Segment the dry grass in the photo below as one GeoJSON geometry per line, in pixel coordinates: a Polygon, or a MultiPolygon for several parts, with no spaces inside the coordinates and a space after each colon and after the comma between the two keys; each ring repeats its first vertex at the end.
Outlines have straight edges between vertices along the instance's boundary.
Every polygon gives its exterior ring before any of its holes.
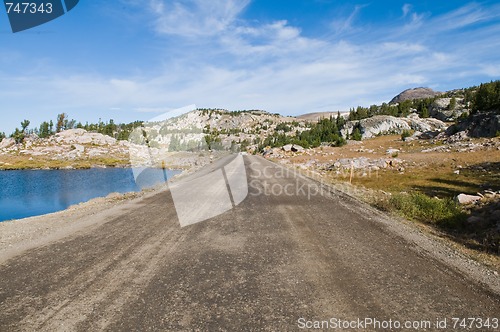
{"type": "MultiPolygon", "coordinates": [[[[354,173],[353,184],[360,185],[372,189],[390,192],[415,191],[422,192],[430,196],[444,197],[452,197],[459,193],[468,193],[473,194],[486,189],[500,190],[500,151],[496,149],[487,151],[483,150],[471,152],[437,152],[421,153],[422,150],[437,146],[426,141],[403,142],[399,136],[383,136],[368,140],[356,145],[347,145],[339,148],[327,147],[314,149],[311,156],[303,155],[293,157],[289,160],[294,163],[304,163],[313,158],[321,163],[333,162],[337,159],[366,157],[372,159],[393,157],[385,152],[389,149],[400,149],[397,158],[405,161],[403,165],[404,171],[400,172],[399,167],[384,169],[374,172],[368,172],[366,176],[362,176],[363,171],[354,173]],[[455,173],[458,169],[459,175],[455,173]]],[[[348,172],[338,176],[338,180],[344,181],[349,179],[348,172]]],[[[481,142],[481,140],[475,140],[472,142],[481,142]]]]}
{"type": "Polygon", "coordinates": [[[99,157],[91,158],[68,160],[56,160],[41,156],[33,156],[35,157],[20,155],[9,154],[7,155],[0,155],[0,170],[10,170],[33,169],[55,169],[70,168],[68,167],[79,169],[89,168],[97,166],[116,167],[120,167],[129,165],[128,156],[99,157]]]}

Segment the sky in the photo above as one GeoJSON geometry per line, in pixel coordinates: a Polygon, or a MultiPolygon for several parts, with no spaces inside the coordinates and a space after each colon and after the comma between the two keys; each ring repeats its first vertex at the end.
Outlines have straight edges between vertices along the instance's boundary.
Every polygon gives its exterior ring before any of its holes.
{"type": "Polygon", "coordinates": [[[500,5],[497,1],[420,1],[410,2],[390,0],[369,1],[301,0],[122,0],[107,1],[81,0],[73,10],[53,21],[23,32],[12,33],[6,12],[0,11],[0,130],[10,135],[23,119],[31,120],[31,129],[63,112],[81,123],[103,121],[128,122],[153,118],[166,111],[193,104],[201,108],[222,108],[231,110],[258,109],[289,115],[328,111],[347,111],[351,107],[385,103],[404,89],[423,86],[442,91],[472,86],[500,78],[500,5]]]}

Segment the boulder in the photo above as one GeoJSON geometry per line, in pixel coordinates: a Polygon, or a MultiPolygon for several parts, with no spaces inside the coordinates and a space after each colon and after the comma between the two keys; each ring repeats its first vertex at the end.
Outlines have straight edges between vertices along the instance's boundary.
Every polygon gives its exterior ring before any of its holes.
{"type": "Polygon", "coordinates": [[[412,128],[402,118],[398,118],[391,116],[380,115],[358,121],[351,121],[347,122],[342,132],[342,136],[346,137],[348,132],[349,136],[353,132],[355,125],[359,124],[361,131],[363,139],[370,138],[380,135],[389,134],[401,134],[405,130],[409,130],[412,128]]]}
{"type": "Polygon", "coordinates": [[[355,126],[359,124],[363,139],[370,138],[380,135],[395,134],[401,134],[406,130],[415,130],[423,133],[443,130],[448,127],[445,123],[439,120],[430,118],[423,119],[419,118],[417,114],[412,114],[405,118],[402,118],[384,115],[378,115],[358,121],[348,121],[342,131],[342,135],[345,137],[347,133],[351,134],[355,126]]]}
{"type": "Polygon", "coordinates": [[[448,126],[447,124],[440,120],[432,118],[421,118],[416,114],[410,114],[405,120],[411,128],[413,130],[424,133],[439,131],[446,129],[448,126]]]}
{"type": "Polygon", "coordinates": [[[477,201],[481,200],[481,197],[476,195],[459,194],[455,199],[457,203],[464,205],[475,203],[477,201]]]}
{"type": "Polygon", "coordinates": [[[286,152],[303,152],[304,150],[304,148],[302,146],[294,144],[287,144],[282,147],[282,150],[286,152]]]}
{"type": "Polygon", "coordinates": [[[465,107],[463,103],[463,98],[456,98],[456,107],[452,109],[449,108],[450,104],[451,98],[438,98],[430,105],[429,110],[430,115],[435,118],[440,120],[449,122],[454,121],[458,118],[464,113],[468,114],[468,110],[465,107]]]}
{"type": "Polygon", "coordinates": [[[13,138],[4,138],[0,143],[0,149],[7,148],[8,148],[14,145],[15,143],[15,139],[13,138]]]}
{"type": "Polygon", "coordinates": [[[396,154],[400,152],[400,150],[391,148],[386,150],[386,154],[387,154],[391,155],[396,154]]]}
{"type": "Polygon", "coordinates": [[[469,137],[495,137],[500,131],[500,113],[497,109],[492,111],[482,112],[478,112],[472,115],[461,121],[457,124],[452,126],[447,129],[446,133],[449,137],[459,132],[465,131],[469,137]]]}
{"type": "Polygon", "coordinates": [[[496,136],[499,131],[500,133],[500,114],[497,112],[496,114],[492,112],[486,113],[480,113],[476,116],[473,116],[473,122],[469,128],[469,135],[472,137],[492,137],[496,136]]]}

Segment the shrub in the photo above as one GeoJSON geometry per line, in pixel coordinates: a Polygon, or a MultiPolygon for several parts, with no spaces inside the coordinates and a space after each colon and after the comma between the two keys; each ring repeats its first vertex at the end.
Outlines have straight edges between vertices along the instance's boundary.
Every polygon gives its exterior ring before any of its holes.
{"type": "Polygon", "coordinates": [[[401,133],[401,138],[404,142],[405,140],[405,139],[412,136],[413,135],[413,131],[411,130],[403,130],[402,135],[401,133]]]}
{"type": "Polygon", "coordinates": [[[424,194],[416,192],[418,193],[402,194],[397,194],[392,196],[389,201],[390,206],[394,209],[400,212],[407,218],[421,221],[447,227],[459,227],[465,219],[465,214],[453,200],[448,198],[444,199],[432,198],[424,194]]]}
{"type": "Polygon", "coordinates": [[[362,135],[360,129],[356,127],[353,131],[351,135],[351,139],[359,141],[363,140],[362,139],[362,135]]]}

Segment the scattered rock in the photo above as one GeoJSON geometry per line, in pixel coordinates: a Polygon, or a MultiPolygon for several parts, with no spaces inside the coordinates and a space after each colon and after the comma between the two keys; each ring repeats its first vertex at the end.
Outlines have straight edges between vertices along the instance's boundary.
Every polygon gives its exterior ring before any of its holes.
{"type": "Polygon", "coordinates": [[[392,155],[397,154],[401,151],[397,149],[389,148],[391,149],[386,150],[386,154],[392,155]]]}
{"type": "Polygon", "coordinates": [[[463,194],[459,194],[456,198],[457,203],[464,205],[470,204],[475,202],[481,200],[481,196],[463,194]]]}
{"type": "Polygon", "coordinates": [[[105,197],[108,199],[118,199],[123,197],[123,194],[121,194],[117,192],[114,192],[109,194],[105,197]]]}
{"type": "Polygon", "coordinates": [[[400,159],[394,158],[388,159],[384,158],[376,159],[372,159],[364,157],[358,158],[345,158],[339,159],[325,168],[328,170],[341,169],[348,169],[352,168],[357,169],[374,170],[374,171],[391,167],[396,167],[404,162],[400,159]]]}
{"type": "Polygon", "coordinates": [[[460,131],[455,134],[451,135],[447,140],[446,138],[446,143],[451,144],[459,142],[461,142],[468,139],[469,137],[467,131],[460,131]]]}

